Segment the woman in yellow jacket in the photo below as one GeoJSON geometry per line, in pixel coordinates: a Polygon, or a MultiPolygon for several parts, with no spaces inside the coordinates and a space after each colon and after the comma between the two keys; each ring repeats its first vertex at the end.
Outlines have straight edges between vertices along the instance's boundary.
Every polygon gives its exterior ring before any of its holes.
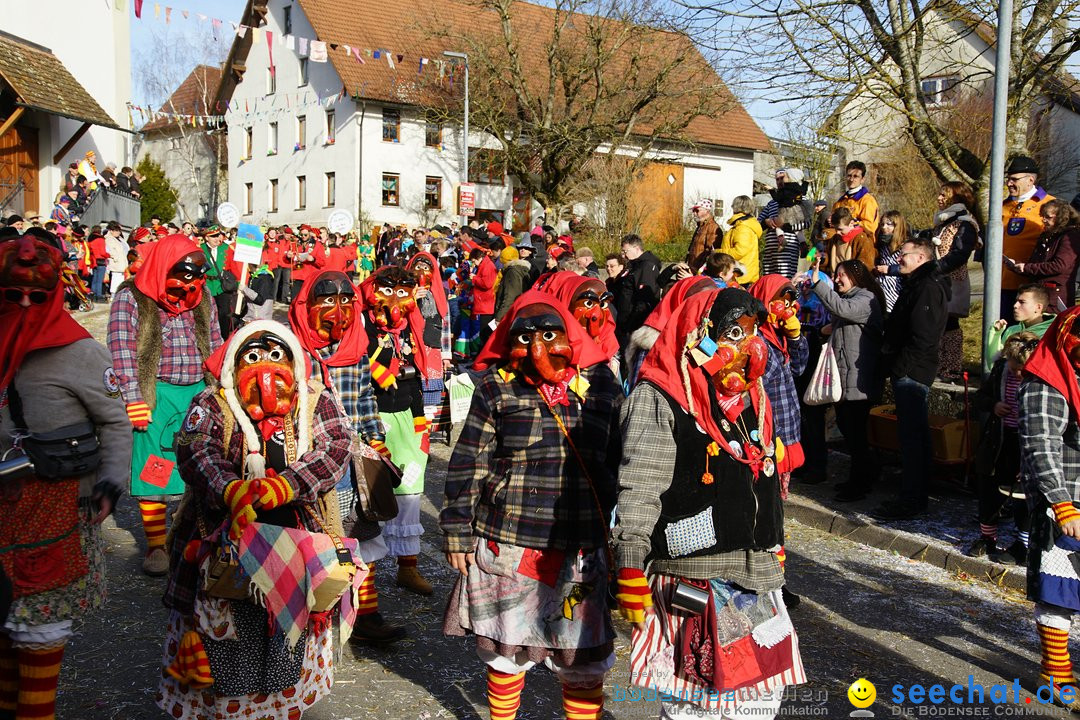
{"type": "Polygon", "coordinates": [[[730,255],[745,268],[745,272],[739,279],[740,284],[747,285],[757,281],[760,275],[759,252],[759,242],[764,230],[756,217],[757,209],[752,198],[740,194],[732,202],[733,215],[726,221],[730,228],[724,235],[718,250],[730,255]]]}

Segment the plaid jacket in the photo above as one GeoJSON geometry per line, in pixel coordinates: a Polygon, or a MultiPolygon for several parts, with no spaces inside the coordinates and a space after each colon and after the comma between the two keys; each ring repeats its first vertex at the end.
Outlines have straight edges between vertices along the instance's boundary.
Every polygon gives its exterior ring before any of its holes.
{"type": "MultiPolygon", "coordinates": [[[[199,585],[197,566],[184,560],[184,549],[191,540],[201,538],[196,517],[197,512],[203,512],[206,531],[212,532],[224,522],[227,516],[223,496],[226,485],[240,476],[243,462],[243,434],[234,425],[228,446],[224,446],[226,417],[214,395],[216,390],[208,388],[195,395],[183,427],[176,440],[177,467],[192,496],[189,502],[182,504],[182,513],[175,519],[169,551],[171,569],[162,602],[167,607],[190,615],[199,585]]],[[[286,478],[294,491],[294,503],[314,503],[320,493],[333,489],[349,461],[352,430],[330,391],[324,389],[315,404],[312,434],[312,449],[278,474],[286,478]]],[[[301,515],[307,526],[311,519],[301,515]]]]}
{"type": "MultiPolygon", "coordinates": [[[[358,365],[337,367],[323,366],[326,371],[322,376],[329,378],[330,388],[341,404],[341,409],[351,422],[357,434],[367,443],[385,439],[384,429],[378,415],[378,409],[371,380],[370,365],[367,355],[363,355],[358,365]]],[[[329,346],[318,351],[320,357],[313,357],[312,361],[317,366],[321,365],[321,360],[332,355],[333,351],[329,346]]]]}
{"type": "MultiPolygon", "coordinates": [[[[676,449],[674,444],[675,420],[671,407],[663,393],[651,383],[638,383],[622,408],[621,427],[623,450],[619,472],[618,520],[613,532],[617,567],[644,569],[652,548],[651,537],[661,515],[661,496],[671,487],[676,459],[676,449]]],[[[740,550],[676,559],[657,559],[650,562],[649,572],[700,579],[723,578],[755,591],[773,590],[783,585],[783,575],[775,553],[758,550],[740,550]]]]}
{"type": "Polygon", "coordinates": [[[1030,501],[1052,505],[1061,502],[1080,500],[1080,429],[1075,419],[1071,418],[1065,397],[1051,386],[1036,378],[1030,378],[1022,384],[1018,394],[1019,414],[1019,432],[1021,447],[1021,475],[1030,501]]]}
{"type": "MultiPolygon", "coordinates": [[[[114,295],[110,310],[107,332],[107,343],[125,402],[129,403],[143,400],[138,386],[137,337],[140,319],[138,305],[130,289],[122,288],[114,295]]],[[[159,380],[176,385],[191,385],[203,379],[202,360],[195,341],[195,312],[186,312],[173,316],[159,309],[162,338],[161,356],[157,376],[159,380]]],[[[210,303],[210,351],[214,351],[223,344],[215,303],[210,303]]]]}
{"type": "Polygon", "coordinates": [[[790,357],[790,364],[785,363],[783,353],[767,341],[768,353],[765,373],[762,379],[765,390],[771,403],[776,433],[787,446],[801,441],[801,426],[799,396],[794,383],[794,376],[801,375],[806,368],[809,352],[808,343],[805,336],[801,335],[798,339],[788,341],[788,350],[790,357]]]}
{"type": "Polygon", "coordinates": [[[607,365],[596,365],[581,371],[589,386],[583,400],[569,390],[569,406],[556,406],[587,470],[587,475],[537,389],[514,378],[507,381],[497,369],[488,370],[477,383],[470,410],[450,460],[445,487],[446,499],[440,518],[446,552],[471,552],[476,536],[528,548],[587,549],[604,546],[615,495],[615,481],[620,451],[617,420],[623,392],[607,365]],[[598,497],[590,488],[590,479],[598,497]]]}

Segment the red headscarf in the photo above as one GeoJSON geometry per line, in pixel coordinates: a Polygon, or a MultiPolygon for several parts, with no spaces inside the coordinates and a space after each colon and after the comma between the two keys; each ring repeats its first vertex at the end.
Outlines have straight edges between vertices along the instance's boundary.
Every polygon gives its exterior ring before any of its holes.
{"type": "MultiPolygon", "coordinates": [[[[407,323],[413,338],[413,342],[416,347],[413,354],[418,370],[422,378],[429,378],[429,367],[431,372],[435,372],[435,368],[430,368],[429,358],[422,348],[423,344],[423,334],[425,326],[425,320],[417,308],[407,314],[407,323]]],[[[373,306],[373,300],[375,296],[375,272],[359,285],[360,312],[365,315],[373,306]]],[[[390,329],[390,332],[394,334],[400,334],[390,329]]]]}
{"type": "Polygon", "coordinates": [[[1075,306],[1059,314],[1043,336],[1037,348],[1023,367],[1026,372],[1042,380],[1062,394],[1066,398],[1072,420],[1080,420],[1080,388],[1077,381],[1076,369],[1068,355],[1068,348],[1072,343],[1069,338],[1080,311],[1080,306],[1075,306]]]}
{"type": "MultiPolygon", "coordinates": [[[[90,333],[71,317],[64,307],[64,292],[65,282],[62,278],[43,304],[26,307],[0,299],[0,381],[0,392],[8,387],[27,354],[36,350],[65,346],[90,337],[90,333]]],[[[60,249],[53,247],[51,253],[59,272],[62,268],[62,257],[60,249]]]]}
{"type": "Polygon", "coordinates": [[[680,280],[673,284],[664,295],[660,302],[649,315],[643,324],[661,332],[669,324],[676,311],[687,299],[691,292],[702,287],[709,289],[718,289],[712,279],[704,276],[691,276],[680,280]]]}
{"type": "MultiPolygon", "coordinates": [[[[164,237],[151,245],[145,255],[145,260],[136,275],[134,282],[137,289],[145,295],[156,301],[161,308],[171,315],[179,315],[183,310],[170,303],[166,291],[167,274],[184,257],[193,253],[202,253],[201,249],[185,235],[175,234],[164,237]]],[[[191,306],[196,307],[201,300],[204,287],[200,284],[198,296],[191,306]]]]}
{"type": "MultiPolygon", "coordinates": [[[[693,295],[682,306],[672,322],[667,325],[646,357],[639,374],[639,383],[646,380],[659,388],[690,414],[691,409],[683,380],[682,357],[686,350],[687,336],[697,328],[703,319],[711,313],[714,305],[719,301],[737,301],[733,305],[738,305],[739,297],[734,295],[722,296],[727,293],[738,293],[748,299],[741,289],[729,288],[724,290],[714,289],[693,295]]],[[[707,374],[690,363],[685,369],[689,373],[690,389],[694,416],[697,423],[721,447],[727,449],[728,445],[718,425],[712,409],[716,390],[707,374]]],[[[759,428],[762,437],[771,438],[773,434],[771,408],[758,382],[749,384],[750,399],[755,410],[765,403],[765,428],[759,428]]]]}
{"type": "Polygon", "coordinates": [[[293,301],[289,310],[289,326],[298,339],[301,345],[308,354],[319,359],[323,367],[324,382],[328,382],[326,375],[326,367],[342,367],[356,365],[367,352],[368,338],[365,328],[359,290],[354,286],[357,306],[354,321],[339,342],[335,351],[329,358],[323,360],[317,351],[328,346],[331,342],[320,337],[310,323],[308,297],[308,290],[314,287],[322,276],[331,273],[342,274],[335,271],[323,271],[305,283],[297,297],[293,301]]]}
{"type": "Polygon", "coordinates": [[[414,257],[410,259],[406,266],[406,270],[413,271],[414,265],[418,260],[423,259],[430,263],[432,270],[432,284],[430,291],[434,299],[440,318],[446,318],[449,313],[448,303],[442,283],[442,278],[440,270],[440,264],[431,253],[425,252],[418,252],[414,257]]]}
{"type": "Polygon", "coordinates": [[[511,328],[519,312],[525,307],[536,304],[541,304],[551,307],[564,323],[573,353],[570,364],[577,369],[608,362],[609,358],[573,317],[566,306],[560,303],[546,292],[531,290],[522,294],[513,304],[474,361],[473,367],[478,370],[484,370],[501,360],[509,360],[511,328]]]}
{"type": "MultiPolygon", "coordinates": [[[[777,274],[763,275],[759,280],[752,284],[749,290],[750,294],[761,301],[768,311],[770,302],[783,285],[792,285],[791,281],[783,275],[777,274]]],[[[772,345],[783,353],[785,360],[789,359],[786,336],[777,332],[777,328],[769,322],[765,322],[759,327],[764,338],[772,345]]]]}
{"type": "MultiPolygon", "coordinates": [[[[554,296],[568,309],[575,295],[584,283],[591,281],[599,282],[603,286],[601,281],[569,271],[560,271],[547,275],[541,290],[554,296]]],[[[614,321],[608,312],[608,321],[604,324],[600,337],[594,340],[609,358],[614,357],[619,351],[618,341],[616,337],[614,321]]]]}

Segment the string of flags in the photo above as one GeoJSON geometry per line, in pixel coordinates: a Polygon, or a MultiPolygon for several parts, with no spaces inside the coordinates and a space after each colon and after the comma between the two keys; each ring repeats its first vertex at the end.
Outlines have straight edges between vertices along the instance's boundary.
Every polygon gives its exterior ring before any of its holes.
{"type": "Polygon", "coordinates": [[[136,116],[145,123],[161,120],[167,120],[192,127],[219,127],[228,115],[235,121],[246,122],[253,120],[282,115],[293,115],[298,111],[313,107],[329,108],[348,96],[347,90],[343,87],[338,93],[321,97],[310,91],[302,91],[294,93],[279,93],[251,99],[233,100],[227,103],[218,102],[216,107],[218,114],[196,114],[167,112],[130,103],[126,104],[132,128],[136,126],[136,116]]]}

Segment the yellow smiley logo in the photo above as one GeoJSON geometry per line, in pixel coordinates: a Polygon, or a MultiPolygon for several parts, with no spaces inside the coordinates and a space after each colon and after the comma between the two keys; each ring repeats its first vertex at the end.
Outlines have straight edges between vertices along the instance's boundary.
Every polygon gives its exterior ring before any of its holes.
{"type": "Polygon", "coordinates": [[[853,706],[860,709],[864,709],[870,706],[876,698],[876,689],[874,685],[864,678],[860,678],[849,686],[848,693],[849,700],[853,706]]]}

